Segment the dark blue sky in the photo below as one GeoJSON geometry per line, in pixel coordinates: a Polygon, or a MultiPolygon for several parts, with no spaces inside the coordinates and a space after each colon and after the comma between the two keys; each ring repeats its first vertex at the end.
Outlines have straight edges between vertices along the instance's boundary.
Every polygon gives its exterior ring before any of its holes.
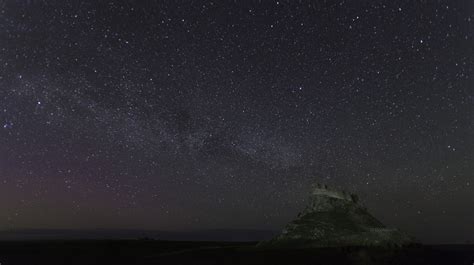
{"type": "Polygon", "coordinates": [[[226,228],[279,229],[301,209],[313,183],[326,183],[331,187],[357,192],[372,212],[386,224],[400,228],[427,242],[461,242],[474,239],[473,223],[474,179],[473,4],[469,1],[255,1],[146,1],[27,1],[3,0],[0,7],[0,229],[41,228],[87,229],[92,228],[180,230],[226,228]]]}

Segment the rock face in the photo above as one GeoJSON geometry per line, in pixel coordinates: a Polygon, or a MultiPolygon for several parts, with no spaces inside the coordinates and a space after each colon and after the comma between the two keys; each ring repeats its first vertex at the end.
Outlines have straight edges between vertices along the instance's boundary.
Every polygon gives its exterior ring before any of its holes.
{"type": "Polygon", "coordinates": [[[356,195],[330,190],[325,187],[318,186],[312,193],[308,205],[298,216],[295,220],[286,225],[281,234],[269,241],[261,242],[258,246],[267,247],[329,247],[352,246],[402,246],[414,243],[414,239],[403,233],[395,229],[386,228],[381,222],[368,213],[366,209],[358,203],[358,199],[356,195]]]}

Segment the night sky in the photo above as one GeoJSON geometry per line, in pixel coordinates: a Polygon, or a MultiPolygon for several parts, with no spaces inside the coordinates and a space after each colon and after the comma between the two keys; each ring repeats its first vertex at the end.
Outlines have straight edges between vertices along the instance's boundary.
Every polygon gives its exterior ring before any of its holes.
{"type": "Polygon", "coordinates": [[[224,228],[243,229],[279,229],[301,210],[314,183],[323,183],[333,188],[356,192],[374,215],[389,226],[397,227],[426,242],[463,242],[474,239],[474,35],[474,1],[126,1],[2,0],[0,9],[0,230],[33,228],[48,229],[129,229],[192,230],[224,228]]]}

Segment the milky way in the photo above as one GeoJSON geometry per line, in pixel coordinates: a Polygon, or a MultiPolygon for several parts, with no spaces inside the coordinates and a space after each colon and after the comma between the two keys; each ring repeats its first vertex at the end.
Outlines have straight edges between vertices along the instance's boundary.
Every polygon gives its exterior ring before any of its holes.
{"type": "Polygon", "coordinates": [[[469,1],[372,1],[365,3],[353,1],[252,1],[166,1],[139,3],[128,1],[26,1],[5,0],[0,4],[0,229],[43,228],[133,228],[182,230],[216,228],[244,228],[277,229],[290,220],[303,205],[313,183],[323,183],[335,188],[357,192],[378,218],[426,241],[439,242],[473,240],[474,204],[474,173],[473,4],[469,1]],[[435,235],[426,229],[442,231],[435,235]]]}

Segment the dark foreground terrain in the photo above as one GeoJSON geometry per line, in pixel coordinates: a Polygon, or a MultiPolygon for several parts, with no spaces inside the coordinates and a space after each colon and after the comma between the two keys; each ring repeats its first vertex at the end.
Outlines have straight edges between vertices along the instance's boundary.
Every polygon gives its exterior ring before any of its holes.
{"type": "Polygon", "coordinates": [[[365,248],[361,247],[279,250],[266,250],[254,248],[255,243],[195,242],[180,242],[145,240],[125,240],[105,241],[95,240],[73,241],[57,241],[5,242],[0,242],[0,265],[29,264],[27,265],[44,264],[53,265],[57,264],[80,265],[95,264],[194,264],[326,264],[429,264],[470,265],[474,264],[474,245],[456,245],[418,246],[402,249],[365,248]]]}

